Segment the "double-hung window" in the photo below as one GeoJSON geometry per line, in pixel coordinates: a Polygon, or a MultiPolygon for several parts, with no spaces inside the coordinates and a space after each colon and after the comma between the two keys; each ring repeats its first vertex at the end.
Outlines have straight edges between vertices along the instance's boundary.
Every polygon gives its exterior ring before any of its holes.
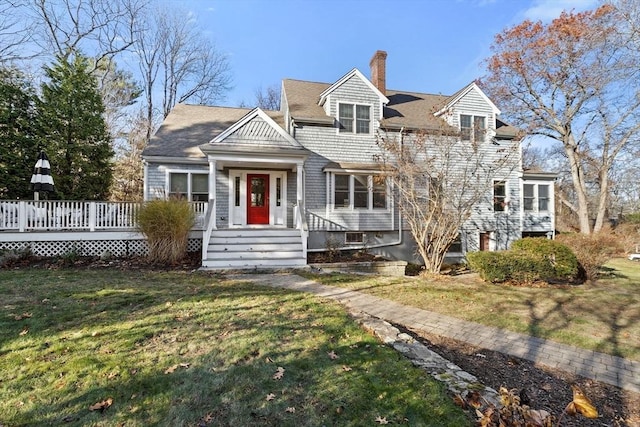
{"type": "Polygon", "coordinates": [[[367,105],[351,104],[339,103],[338,112],[339,131],[342,133],[368,134],[370,133],[371,113],[371,107],[367,105]]]}
{"type": "Polygon", "coordinates": [[[190,201],[208,201],[208,173],[184,172],[169,172],[169,197],[176,198],[185,198],[190,201]]]}
{"type": "Polygon", "coordinates": [[[506,181],[494,181],[493,190],[493,204],[495,212],[504,212],[506,209],[506,181]]]}
{"type": "Polygon", "coordinates": [[[524,184],[523,189],[523,198],[524,210],[528,212],[544,212],[549,210],[549,184],[524,184]]]}
{"type": "Polygon", "coordinates": [[[335,208],[364,209],[387,209],[387,186],[386,177],[379,175],[353,174],[336,174],[333,176],[334,184],[334,191],[333,198],[335,208]]]}
{"type": "Polygon", "coordinates": [[[485,140],[486,130],[486,117],[482,116],[467,115],[461,114],[460,117],[460,123],[461,137],[463,141],[469,141],[477,143],[483,142],[485,140]]]}

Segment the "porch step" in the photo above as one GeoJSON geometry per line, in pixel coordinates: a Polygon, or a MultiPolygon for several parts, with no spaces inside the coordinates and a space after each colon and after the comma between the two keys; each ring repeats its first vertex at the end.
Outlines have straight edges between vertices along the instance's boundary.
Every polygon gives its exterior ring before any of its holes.
{"type": "Polygon", "coordinates": [[[294,268],[306,266],[307,262],[302,250],[302,239],[299,231],[291,229],[230,229],[214,231],[207,246],[207,259],[202,262],[202,269],[217,269],[294,268]]]}

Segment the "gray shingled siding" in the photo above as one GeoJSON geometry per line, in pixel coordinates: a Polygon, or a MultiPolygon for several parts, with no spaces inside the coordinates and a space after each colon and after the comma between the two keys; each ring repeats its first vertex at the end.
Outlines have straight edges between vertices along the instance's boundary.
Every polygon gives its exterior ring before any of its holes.
{"type": "MultiPolygon", "coordinates": [[[[287,198],[287,222],[286,224],[287,228],[295,228],[295,225],[293,221],[293,216],[294,210],[293,206],[297,204],[297,174],[291,171],[288,171],[286,180],[287,182],[286,194],[287,198]]],[[[303,170],[298,172],[303,173],[303,170]]]]}
{"type": "Polygon", "coordinates": [[[523,219],[523,231],[534,232],[547,232],[553,230],[553,225],[550,216],[548,212],[540,213],[534,213],[526,212],[523,219]]]}
{"type": "Polygon", "coordinates": [[[219,228],[229,228],[229,169],[216,170],[216,226],[219,228]]]}

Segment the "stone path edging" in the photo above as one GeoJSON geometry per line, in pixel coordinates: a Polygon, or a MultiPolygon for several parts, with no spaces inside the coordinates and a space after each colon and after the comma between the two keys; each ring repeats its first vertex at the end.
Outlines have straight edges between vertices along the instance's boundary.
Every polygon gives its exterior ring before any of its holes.
{"type": "MultiPolygon", "coordinates": [[[[375,322],[371,322],[389,332],[392,327],[388,322],[409,328],[421,330],[474,345],[480,347],[529,360],[535,363],[606,383],[633,392],[640,393],[640,362],[591,351],[475,323],[404,305],[353,290],[321,284],[294,274],[244,274],[241,279],[269,286],[307,292],[335,300],[343,304],[353,313],[364,313],[370,318],[385,322],[388,326],[375,322]]],[[[400,334],[390,332],[385,338],[391,340],[393,347],[407,355],[430,355],[416,346],[408,346],[409,342],[400,334]]],[[[475,380],[468,383],[473,384],[477,382],[471,374],[464,373],[475,380]]],[[[452,373],[440,374],[441,379],[452,373]]],[[[449,365],[454,365],[444,359],[449,365]]]]}

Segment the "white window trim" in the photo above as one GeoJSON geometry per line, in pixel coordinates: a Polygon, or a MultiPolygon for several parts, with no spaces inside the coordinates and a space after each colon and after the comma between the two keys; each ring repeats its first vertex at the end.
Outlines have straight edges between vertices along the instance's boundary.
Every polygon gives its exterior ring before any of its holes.
{"type": "Polygon", "coordinates": [[[504,213],[508,214],[510,211],[509,187],[509,181],[506,179],[494,179],[493,184],[491,190],[491,210],[495,213],[504,213]],[[504,183],[505,191],[504,201],[505,205],[503,210],[499,211],[495,209],[495,185],[498,183],[504,183]]]}
{"type": "Polygon", "coordinates": [[[553,184],[549,182],[543,181],[528,181],[524,182],[523,181],[522,199],[523,212],[531,214],[536,214],[541,213],[546,214],[552,211],[552,207],[553,189],[553,184]],[[525,196],[524,189],[525,185],[534,185],[533,200],[533,210],[525,210],[525,196]],[[539,185],[545,185],[548,187],[547,208],[546,210],[539,210],[539,185]]]}
{"type": "MultiPolygon", "coordinates": [[[[475,117],[480,117],[484,118],[485,127],[484,130],[484,134],[485,136],[482,142],[486,142],[490,136],[489,132],[492,127],[489,124],[489,116],[485,114],[481,114],[470,112],[466,112],[462,111],[458,113],[458,127],[461,133],[462,132],[461,119],[463,115],[471,117],[471,132],[469,142],[476,143],[475,139],[474,126],[475,117]]],[[[463,139],[462,138],[462,134],[460,137],[462,141],[468,141],[463,139]]]]}
{"type": "MultiPolygon", "coordinates": [[[[208,177],[210,171],[202,171],[190,169],[185,170],[181,169],[168,169],[165,173],[165,197],[169,197],[171,193],[170,189],[171,179],[171,174],[187,174],[187,199],[190,203],[192,200],[192,175],[197,174],[201,175],[205,175],[208,177]]],[[[211,191],[208,187],[207,192],[211,191]]],[[[207,186],[209,183],[207,180],[207,186]]]]}
{"type": "Polygon", "coordinates": [[[338,135],[361,136],[368,136],[372,135],[373,131],[373,113],[374,109],[372,104],[355,102],[350,102],[338,101],[336,107],[336,132],[338,135]],[[353,131],[351,132],[341,131],[340,112],[340,105],[350,105],[354,107],[353,111],[354,115],[353,120],[353,131]],[[365,133],[356,133],[357,123],[357,110],[356,106],[365,106],[369,107],[369,132],[365,133]]]}
{"type": "Polygon", "coordinates": [[[380,212],[391,210],[390,183],[389,179],[385,179],[385,208],[375,208],[373,205],[373,177],[377,174],[367,173],[347,172],[343,173],[335,172],[331,172],[329,177],[330,183],[329,189],[330,193],[330,199],[331,211],[344,211],[348,210],[353,211],[378,211],[380,212]],[[336,206],[335,199],[335,175],[349,176],[349,206],[336,206]],[[354,206],[355,187],[354,183],[355,179],[354,175],[362,176],[367,175],[367,188],[368,192],[367,197],[367,207],[363,208],[354,206]]]}

